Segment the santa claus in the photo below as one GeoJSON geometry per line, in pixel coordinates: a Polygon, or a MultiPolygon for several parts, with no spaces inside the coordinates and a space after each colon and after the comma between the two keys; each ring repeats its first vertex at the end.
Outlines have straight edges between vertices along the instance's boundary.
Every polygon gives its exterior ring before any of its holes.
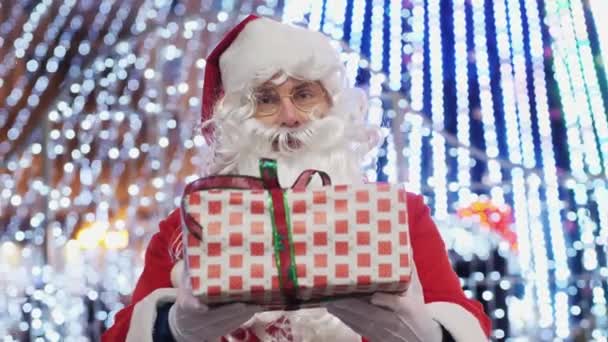
{"type": "MultiPolygon", "coordinates": [[[[365,181],[360,168],[363,156],[377,143],[377,130],[364,124],[366,101],[364,92],[346,86],[343,66],[329,39],[320,33],[251,15],[230,31],[207,58],[202,111],[203,132],[211,150],[206,174],[234,174],[259,175],[258,162],[261,157],[277,159],[280,184],[291,184],[302,171],[312,168],[326,171],[336,182],[351,184],[365,181]]],[[[147,249],[144,269],[133,294],[131,304],[115,315],[115,324],[103,335],[103,341],[170,341],[187,342],[217,340],[228,341],[474,341],[488,341],[490,323],[480,304],[466,297],[449,262],[443,242],[420,195],[408,194],[409,227],[415,267],[411,287],[403,294],[376,293],[367,298],[340,299],[320,308],[281,312],[265,312],[259,306],[237,303],[210,308],[193,298],[183,278],[180,220],[177,209],[162,222],[147,249]]]]}

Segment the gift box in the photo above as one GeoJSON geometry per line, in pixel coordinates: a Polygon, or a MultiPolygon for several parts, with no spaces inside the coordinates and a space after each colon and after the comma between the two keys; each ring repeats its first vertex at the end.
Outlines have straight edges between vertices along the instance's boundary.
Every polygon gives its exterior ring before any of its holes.
{"type": "Polygon", "coordinates": [[[409,239],[405,188],[400,185],[381,183],[354,185],[332,185],[327,173],[314,170],[305,171],[290,188],[284,189],[279,186],[274,160],[260,160],[261,177],[235,176],[213,176],[199,179],[187,185],[182,200],[182,218],[184,230],[185,260],[193,292],[203,303],[250,302],[264,305],[268,308],[281,308],[313,306],[329,298],[364,295],[376,292],[402,292],[407,289],[411,274],[412,256],[409,239]],[[323,179],[323,186],[307,190],[308,183],[317,174],[323,179]]]}

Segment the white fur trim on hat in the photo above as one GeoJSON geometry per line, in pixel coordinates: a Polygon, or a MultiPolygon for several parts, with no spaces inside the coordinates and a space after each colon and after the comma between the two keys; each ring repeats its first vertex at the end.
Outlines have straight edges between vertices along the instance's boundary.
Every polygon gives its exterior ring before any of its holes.
{"type": "Polygon", "coordinates": [[[153,342],[153,331],[156,319],[158,306],[168,302],[175,302],[177,295],[177,289],[173,288],[159,288],[145,297],[135,305],[132,314],[126,339],[127,342],[153,342]]]}
{"type": "Polygon", "coordinates": [[[223,53],[220,58],[220,66],[222,82],[225,93],[234,93],[242,91],[248,86],[255,86],[257,82],[264,82],[281,71],[295,78],[310,80],[320,80],[331,95],[335,95],[344,87],[344,69],[337,51],[331,44],[329,38],[318,32],[295,26],[278,22],[267,18],[259,18],[248,23],[232,43],[223,53]]]}
{"type": "Polygon", "coordinates": [[[461,306],[453,303],[445,302],[434,302],[426,304],[426,306],[430,312],[432,317],[448,330],[453,337],[458,342],[487,342],[488,340],[479,322],[475,316],[461,306]]]}

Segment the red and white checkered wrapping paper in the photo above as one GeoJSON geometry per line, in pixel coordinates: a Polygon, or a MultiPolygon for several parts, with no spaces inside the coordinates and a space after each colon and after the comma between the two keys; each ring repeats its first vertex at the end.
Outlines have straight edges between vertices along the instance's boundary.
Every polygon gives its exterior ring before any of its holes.
{"type": "MultiPolygon", "coordinates": [[[[410,280],[412,259],[407,222],[406,192],[402,186],[379,183],[355,186],[333,185],[311,190],[285,190],[289,209],[298,280],[297,297],[304,302],[317,302],[322,298],[355,293],[392,292],[405,292],[410,280]]],[[[200,241],[186,228],[187,242],[186,253],[189,276],[194,294],[204,303],[217,303],[239,301],[262,303],[270,307],[280,307],[283,303],[274,254],[269,192],[262,190],[227,190],[196,191],[185,198],[185,211],[203,227],[200,241]]]]}

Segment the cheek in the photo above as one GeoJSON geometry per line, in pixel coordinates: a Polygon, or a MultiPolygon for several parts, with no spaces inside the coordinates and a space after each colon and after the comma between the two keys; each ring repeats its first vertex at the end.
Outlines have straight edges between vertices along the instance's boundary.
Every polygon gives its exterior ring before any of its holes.
{"type": "Polygon", "coordinates": [[[328,104],[323,104],[325,105],[320,106],[317,113],[317,118],[324,118],[328,113],[330,108],[328,104]]]}
{"type": "Polygon", "coordinates": [[[275,116],[263,116],[261,117],[255,117],[255,121],[256,119],[258,122],[263,124],[267,126],[271,126],[275,124],[276,118],[275,116]]]}

